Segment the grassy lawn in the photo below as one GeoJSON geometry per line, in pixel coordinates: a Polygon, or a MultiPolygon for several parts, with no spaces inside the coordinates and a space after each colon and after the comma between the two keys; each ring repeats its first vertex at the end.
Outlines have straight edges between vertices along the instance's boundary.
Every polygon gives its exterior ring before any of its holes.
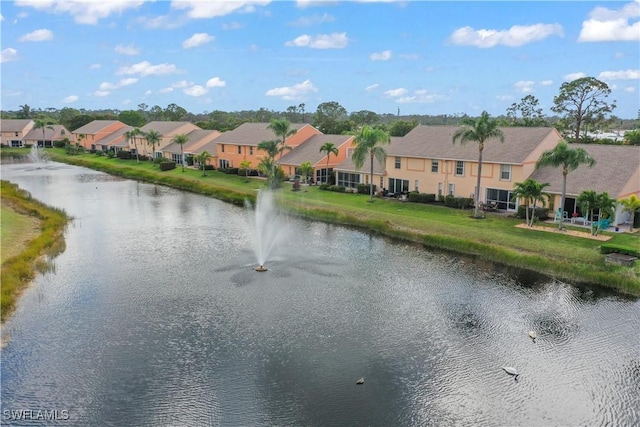
{"type": "Polygon", "coordinates": [[[6,201],[4,198],[0,200],[0,258],[0,263],[4,263],[7,259],[17,255],[25,248],[29,240],[37,236],[40,221],[31,216],[19,213],[10,207],[6,205],[6,201]]]}
{"type": "MultiPolygon", "coordinates": [[[[604,264],[604,256],[599,251],[601,241],[516,227],[524,221],[499,214],[490,213],[483,219],[473,219],[470,211],[457,210],[438,205],[417,204],[376,198],[372,204],[368,195],[337,193],[319,190],[316,186],[302,186],[302,191],[292,192],[290,183],[285,183],[279,199],[285,209],[293,213],[310,219],[364,227],[388,235],[423,243],[426,247],[439,248],[476,256],[496,262],[532,270],[575,283],[593,283],[615,288],[629,294],[640,295],[640,261],[631,268],[604,264]]],[[[53,160],[84,166],[124,177],[175,187],[208,195],[240,205],[247,199],[254,200],[257,190],[264,186],[264,180],[224,174],[218,171],[207,171],[207,176],[202,177],[202,171],[191,169],[182,172],[180,168],[163,172],[149,162],[138,163],[134,160],[121,160],[88,154],[68,156],[61,149],[48,150],[53,160]]],[[[611,237],[608,243],[640,248],[640,232],[633,233],[602,233],[611,237]]],[[[573,227],[578,230],[588,235],[587,228],[573,227]]]]}

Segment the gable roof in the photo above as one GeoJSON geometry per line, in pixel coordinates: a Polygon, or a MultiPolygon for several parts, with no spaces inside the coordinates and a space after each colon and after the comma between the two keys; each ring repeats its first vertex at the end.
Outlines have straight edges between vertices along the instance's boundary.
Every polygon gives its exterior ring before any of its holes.
{"type": "Polygon", "coordinates": [[[30,119],[2,119],[0,122],[0,130],[3,132],[19,132],[23,131],[29,124],[34,122],[30,119]]]}
{"type": "MultiPolygon", "coordinates": [[[[575,196],[586,190],[592,190],[598,193],[607,192],[611,198],[619,198],[623,189],[633,178],[639,182],[632,183],[636,193],[640,193],[640,182],[637,178],[640,167],[640,146],[584,144],[570,144],[570,148],[583,148],[597,161],[593,167],[582,165],[567,175],[567,182],[566,195],[575,196]]],[[[541,183],[547,183],[551,185],[545,189],[548,193],[562,194],[562,168],[542,167],[532,173],[530,177],[541,183]]]]}
{"type": "MultiPolygon", "coordinates": [[[[354,173],[362,173],[369,174],[371,167],[370,161],[365,161],[365,164],[358,170],[356,169],[355,164],[351,157],[348,156],[347,159],[334,168],[335,171],[354,173]]],[[[402,144],[403,137],[390,137],[390,144],[384,146],[388,158],[390,156],[389,152],[394,149],[397,145],[402,144]]],[[[383,175],[387,164],[378,162],[374,157],[373,171],[374,175],[383,175]]]]}
{"type": "MultiPolygon", "coordinates": [[[[200,149],[207,145],[218,138],[215,137],[221,135],[219,131],[213,130],[206,130],[198,129],[187,134],[188,140],[182,147],[182,153],[201,153],[205,149],[200,149]]],[[[181,152],[180,145],[172,142],[161,150],[168,152],[177,154],[181,152]]],[[[207,149],[210,154],[215,154],[215,149],[213,152],[207,149]]]]}
{"type": "Polygon", "coordinates": [[[73,131],[72,133],[77,134],[81,134],[90,135],[95,134],[103,130],[107,127],[115,123],[121,123],[123,127],[127,125],[117,120],[95,120],[73,131]]]}
{"type": "MultiPolygon", "coordinates": [[[[387,150],[389,156],[410,157],[449,160],[478,161],[478,147],[477,143],[470,142],[464,145],[457,141],[453,143],[453,135],[459,127],[455,126],[431,126],[419,125],[402,138],[401,143],[395,144],[387,150]]],[[[552,133],[557,134],[558,142],[562,139],[560,135],[554,128],[546,127],[505,127],[500,129],[504,135],[504,143],[500,143],[498,139],[490,139],[485,141],[483,152],[483,161],[488,162],[512,164],[522,164],[528,155],[546,138],[552,133]]]]}
{"type": "MultiPolygon", "coordinates": [[[[44,139],[46,140],[63,139],[70,136],[69,131],[62,125],[57,124],[45,126],[44,131],[44,139]]],[[[23,138],[25,140],[36,140],[40,141],[43,137],[43,129],[41,128],[36,129],[34,128],[29,131],[23,138]]]]}
{"type": "Polygon", "coordinates": [[[141,131],[146,132],[153,130],[157,131],[160,135],[165,136],[170,135],[175,132],[180,128],[187,124],[193,124],[186,121],[153,121],[146,124],[140,128],[141,131]]]}
{"type": "Polygon", "coordinates": [[[324,160],[326,161],[327,156],[325,152],[320,152],[320,148],[326,143],[330,142],[334,143],[337,148],[353,139],[353,136],[349,135],[329,135],[321,134],[319,135],[314,135],[301,144],[285,154],[281,159],[280,164],[299,165],[307,161],[314,165],[324,160]]]}
{"type": "MultiPolygon", "coordinates": [[[[272,130],[268,129],[269,123],[243,123],[235,129],[230,131],[225,132],[217,139],[218,143],[222,144],[243,145],[256,146],[263,141],[278,139],[272,130]]],[[[294,129],[297,131],[306,126],[311,126],[308,124],[294,124],[290,124],[290,129],[294,129]]]]}
{"type": "Polygon", "coordinates": [[[128,142],[124,136],[125,133],[135,129],[131,126],[125,124],[125,127],[119,129],[96,142],[96,145],[105,146],[113,145],[118,146],[129,146],[128,142]]]}

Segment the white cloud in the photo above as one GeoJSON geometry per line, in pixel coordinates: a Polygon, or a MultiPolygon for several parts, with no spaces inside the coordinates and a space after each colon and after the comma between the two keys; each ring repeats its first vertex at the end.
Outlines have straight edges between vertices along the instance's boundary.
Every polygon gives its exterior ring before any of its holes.
{"type": "Polygon", "coordinates": [[[102,91],[112,91],[112,90],[121,88],[135,83],[139,80],[136,78],[125,78],[127,79],[123,79],[116,83],[104,82],[99,85],[99,90],[102,91]]]}
{"type": "Polygon", "coordinates": [[[636,91],[636,87],[634,86],[629,86],[625,88],[624,87],[624,91],[630,93],[634,93],[636,91]]]}
{"type": "Polygon", "coordinates": [[[597,7],[591,11],[590,18],[582,23],[582,28],[577,41],[584,42],[621,41],[640,41],[640,8],[640,2],[635,1],[624,5],[620,10],[613,10],[603,7],[597,7]],[[630,24],[630,20],[635,20],[636,22],[630,24]]]}
{"type": "Polygon", "coordinates": [[[268,90],[265,94],[267,96],[278,96],[285,100],[299,100],[303,98],[306,94],[318,92],[318,89],[314,87],[310,79],[303,82],[289,87],[281,87],[268,90]]]}
{"type": "Polygon", "coordinates": [[[89,68],[92,69],[99,69],[103,66],[101,64],[93,63],[95,64],[91,64],[89,68]]]}
{"type": "Polygon", "coordinates": [[[22,36],[17,40],[24,42],[37,42],[50,40],[53,38],[53,34],[50,30],[46,29],[39,29],[29,33],[22,36]]]}
{"type": "Polygon", "coordinates": [[[392,58],[392,52],[389,50],[385,50],[381,52],[373,53],[370,55],[370,59],[374,61],[386,61],[392,58]]]}
{"type": "Polygon", "coordinates": [[[578,72],[574,73],[566,74],[563,78],[564,80],[568,82],[579,79],[580,78],[586,77],[586,74],[582,72],[578,72]]]}
{"type": "Polygon", "coordinates": [[[168,93],[173,92],[174,89],[171,87],[166,87],[168,88],[163,88],[158,91],[160,93],[165,94],[163,93],[168,93]]]}
{"type": "Polygon", "coordinates": [[[158,75],[175,74],[179,72],[175,65],[166,63],[161,64],[153,65],[147,61],[144,61],[133,65],[121,67],[116,73],[116,75],[121,75],[138,74],[141,76],[158,75]]]}
{"type": "Polygon", "coordinates": [[[62,103],[73,103],[77,101],[78,101],[79,97],[76,95],[72,95],[65,97],[62,101],[62,103]]]}
{"type": "Polygon", "coordinates": [[[0,22],[4,21],[4,17],[1,13],[0,16],[0,22]]]}
{"type": "Polygon", "coordinates": [[[7,48],[0,51],[0,63],[15,61],[17,57],[18,50],[17,50],[13,48],[7,48]]]}
{"type": "Polygon", "coordinates": [[[224,87],[226,86],[226,82],[222,80],[218,77],[213,77],[206,82],[206,87],[210,88],[215,87],[224,87]]]}
{"type": "Polygon", "coordinates": [[[183,10],[186,9],[188,17],[193,19],[210,18],[229,15],[235,12],[250,13],[255,12],[255,6],[263,6],[269,4],[272,0],[252,0],[244,1],[240,0],[232,1],[212,1],[190,0],[174,0],[171,4],[171,8],[183,10]]]}
{"type": "Polygon", "coordinates": [[[535,83],[534,81],[519,81],[514,84],[514,86],[516,91],[523,93],[529,93],[533,92],[533,88],[535,83]]]}
{"type": "Polygon", "coordinates": [[[146,90],[144,94],[144,96],[148,96],[152,94],[152,91],[150,90],[146,90]]]}
{"type": "Polygon", "coordinates": [[[184,93],[190,96],[198,97],[203,95],[207,93],[208,89],[200,85],[194,85],[194,86],[187,88],[186,87],[183,91],[184,93]]]}
{"type": "Polygon", "coordinates": [[[379,84],[375,83],[377,84],[374,84],[370,85],[365,88],[365,91],[369,92],[374,90],[378,88],[379,86],[379,84]]]}
{"type": "Polygon", "coordinates": [[[117,45],[114,49],[116,53],[126,55],[132,56],[139,55],[141,51],[132,44],[130,44],[126,46],[122,45],[117,45]]]}
{"type": "Polygon", "coordinates": [[[237,30],[241,29],[245,27],[245,25],[234,21],[232,22],[227,24],[227,23],[222,24],[222,29],[225,30],[237,30]]]}
{"type": "Polygon", "coordinates": [[[215,39],[214,37],[206,33],[194,33],[188,40],[183,41],[182,46],[185,49],[189,49],[197,47],[207,43],[215,39]]]}
{"type": "Polygon", "coordinates": [[[341,33],[323,34],[314,36],[306,35],[302,35],[294,39],[295,40],[285,42],[285,46],[308,47],[318,49],[338,49],[345,48],[348,44],[349,41],[345,32],[341,33]]]}
{"type": "Polygon", "coordinates": [[[105,97],[107,96],[112,92],[108,91],[98,90],[94,92],[94,95],[98,97],[105,97]]]}
{"type": "Polygon", "coordinates": [[[553,80],[544,80],[540,82],[540,85],[545,86],[549,86],[553,85],[553,80]]]}
{"type": "Polygon", "coordinates": [[[527,26],[514,25],[509,30],[490,30],[484,29],[476,30],[471,27],[467,26],[455,30],[448,40],[455,45],[474,46],[481,48],[486,48],[493,47],[497,45],[503,45],[511,47],[521,46],[536,41],[541,40],[553,35],[564,36],[561,24],[535,24],[527,26]]]}
{"type": "Polygon", "coordinates": [[[172,88],[186,88],[193,85],[193,82],[189,82],[185,80],[181,80],[176,82],[171,85],[172,88]]]}
{"type": "Polygon", "coordinates": [[[386,96],[391,97],[395,97],[402,96],[408,93],[407,89],[403,88],[398,88],[396,89],[392,89],[384,92],[383,94],[386,96]]]}
{"type": "Polygon", "coordinates": [[[444,100],[446,98],[440,94],[430,93],[426,90],[422,89],[420,90],[416,90],[413,95],[409,96],[404,96],[397,99],[396,102],[405,104],[412,103],[417,103],[422,104],[429,103],[433,103],[444,100]]]}
{"type": "Polygon", "coordinates": [[[15,5],[20,6],[30,7],[50,13],[61,14],[68,14],[74,17],[75,23],[94,25],[101,19],[106,18],[114,14],[120,14],[129,9],[136,9],[144,3],[144,0],[120,0],[98,1],[81,1],[59,0],[16,0],[15,5]]]}
{"type": "Polygon", "coordinates": [[[318,14],[310,16],[301,17],[294,21],[290,23],[291,26],[298,27],[307,27],[317,25],[328,22],[335,22],[335,17],[326,13],[322,14],[322,15],[318,14]]]}
{"type": "Polygon", "coordinates": [[[640,80],[640,69],[633,70],[629,68],[628,70],[614,71],[604,71],[599,74],[598,79],[607,81],[614,80],[640,80]]]}

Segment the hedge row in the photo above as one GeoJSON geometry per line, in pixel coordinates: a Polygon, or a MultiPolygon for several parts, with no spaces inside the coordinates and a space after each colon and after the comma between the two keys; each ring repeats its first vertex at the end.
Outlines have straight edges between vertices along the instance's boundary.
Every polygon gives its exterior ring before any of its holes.
{"type": "Polygon", "coordinates": [[[409,202],[420,203],[431,203],[436,201],[436,195],[434,194],[428,193],[410,192],[408,195],[408,200],[409,202]]]}
{"type": "Polygon", "coordinates": [[[621,245],[613,244],[602,244],[599,251],[603,254],[616,253],[638,257],[640,258],[640,250],[635,248],[621,245]]]}
{"type": "Polygon", "coordinates": [[[471,208],[473,205],[473,198],[463,197],[457,197],[449,195],[444,198],[444,202],[445,206],[453,208],[464,209],[471,208]]]}

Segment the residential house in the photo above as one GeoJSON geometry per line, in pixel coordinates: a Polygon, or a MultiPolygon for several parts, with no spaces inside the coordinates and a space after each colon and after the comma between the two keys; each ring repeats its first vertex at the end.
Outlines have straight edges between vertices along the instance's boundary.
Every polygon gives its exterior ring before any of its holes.
{"type": "Polygon", "coordinates": [[[299,173],[298,169],[303,162],[310,162],[313,167],[314,171],[315,182],[322,183],[327,181],[327,177],[333,173],[333,168],[344,161],[347,156],[347,151],[352,147],[353,136],[345,135],[332,135],[318,134],[312,136],[294,149],[283,155],[280,164],[284,171],[285,175],[293,176],[299,173]],[[338,150],[337,156],[332,153],[327,157],[326,153],[319,150],[325,143],[333,143],[338,150]]]}
{"type": "MultiPolygon", "coordinates": [[[[264,141],[279,139],[272,130],[268,129],[269,123],[244,123],[233,130],[225,132],[216,139],[217,143],[218,166],[221,168],[239,167],[242,161],[249,160],[251,168],[256,168],[263,157],[266,157],[266,153],[262,150],[258,150],[258,145],[264,141]]],[[[290,128],[296,130],[296,134],[289,137],[285,141],[288,146],[294,148],[298,146],[312,136],[321,134],[321,132],[309,124],[291,124],[290,128]]]]}
{"type": "MultiPolygon", "coordinates": [[[[605,192],[612,198],[619,200],[627,198],[634,194],[640,198],[640,146],[617,145],[581,144],[571,144],[570,148],[583,148],[597,161],[594,166],[581,165],[575,170],[568,173],[567,178],[565,203],[563,209],[569,218],[575,213],[580,216],[584,214],[576,202],[577,197],[584,191],[594,191],[599,194],[605,192]]],[[[543,167],[531,173],[531,177],[539,182],[551,184],[544,190],[553,196],[551,205],[555,207],[559,206],[561,198],[563,177],[561,168],[543,167]]],[[[622,205],[617,205],[614,223],[621,224],[631,221],[630,214],[622,211],[622,205]]]]}
{"type": "Polygon", "coordinates": [[[33,129],[35,122],[29,119],[2,119],[0,122],[0,144],[11,147],[21,147],[25,146],[24,137],[33,129]]]}
{"type": "Polygon", "coordinates": [[[205,130],[200,129],[194,130],[187,134],[189,140],[181,148],[179,144],[171,143],[162,149],[162,156],[172,160],[181,165],[184,157],[190,156],[194,157],[206,151],[213,157],[207,163],[211,165],[217,164],[216,160],[216,138],[220,136],[221,132],[214,130],[205,130]]]}
{"type": "Polygon", "coordinates": [[[41,147],[53,147],[53,142],[68,139],[70,140],[71,134],[65,126],[57,124],[51,124],[53,125],[48,125],[43,128],[33,128],[27,133],[23,139],[25,145],[37,145],[41,147]]]}
{"type": "MultiPolygon", "coordinates": [[[[346,159],[334,168],[336,180],[336,185],[343,186],[349,188],[355,188],[360,184],[369,184],[371,175],[371,163],[368,158],[361,168],[357,169],[352,157],[355,148],[353,145],[346,150],[346,159]]],[[[408,187],[404,188],[394,186],[390,189],[387,188],[385,183],[386,169],[386,162],[381,163],[374,157],[373,166],[373,183],[376,187],[376,191],[381,190],[386,190],[392,193],[400,193],[403,191],[408,191],[408,187]]],[[[392,147],[402,143],[402,137],[390,137],[390,144],[382,146],[388,154],[392,147]]]]}
{"type": "MultiPolygon", "coordinates": [[[[394,192],[399,189],[435,194],[441,196],[474,197],[478,173],[478,144],[473,142],[463,145],[458,141],[453,144],[453,135],[458,128],[454,126],[427,126],[419,125],[402,138],[401,143],[391,145],[387,151],[386,176],[385,183],[389,191],[394,192]]],[[[504,135],[504,144],[497,139],[489,139],[484,142],[481,187],[479,200],[488,203],[494,203],[502,210],[516,210],[516,202],[512,200],[512,191],[516,182],[521,182],[530,176],[534,169],[536,162],[544,151],[553,148],[562,138],[555,128],[538,127],[507,127],[501,129],[504,135]]]]}
{"type": "Polygon", "coordinates": [[[95,149],[100,151],[107,152],[111,150],[117,153],[119,151],[128,150],[129,143],[126,138],[125,134],[135,129],[131,126],[126,125],[125,127],[119,129],[107,136],[103,138],[96,142],[95,149]]]}
{"type": "Polygon", "coordinates": [[[83,147],[88,150],[95,150],[100,140],[123,128],[127,125],[117,120],[95,120],[73,131],[71,141],[72,143],[81,145],[83,147]]]}
{"type": "Polygon", "coordinates": [[[129,150],[134,154],[138,149],[140,154],[150,157],[154,156],[162,158],[165,147],[172,144],[172,140],[176,135],[187,134],[195,130],[201,130],[201,128],[192,123],[184,121],[153,121],[140,128],[141,134],[137,137],[129,141],[129,150]],[[160,141],[153,148],[148,142],[144,135],[152,130],[158,132],[161,136],[160,141]]]}

